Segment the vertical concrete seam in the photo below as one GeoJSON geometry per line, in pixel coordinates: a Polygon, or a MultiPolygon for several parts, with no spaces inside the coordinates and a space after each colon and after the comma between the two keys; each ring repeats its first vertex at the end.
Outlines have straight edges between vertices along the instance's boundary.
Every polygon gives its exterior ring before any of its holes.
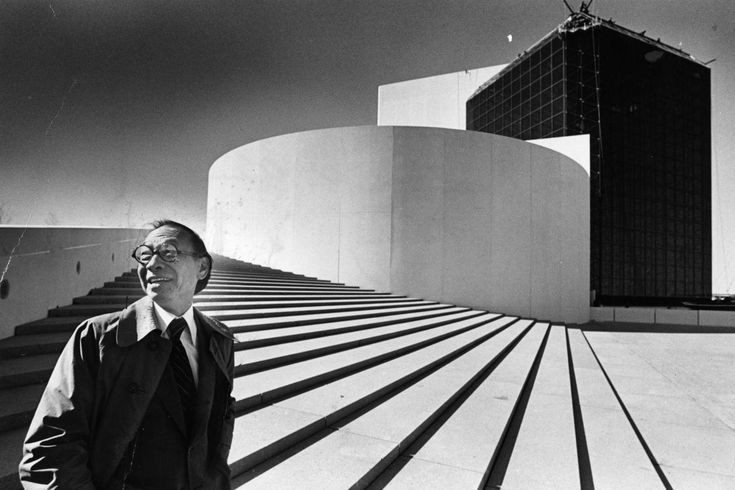
{"type": "Polygon", "coordinates": [[[395,216],[394,195],[396,164],[395,126],[390,126],[390,133],[391,154],[390,185],[390,190],[389,194],[390,204],[389,208],[390,212],[389,216],[390,222],[390,235],[388,239],[388,289],[390,293],[395,290],[393,282],[394,278],[393,258],[395,243],[394,245],[395,235],[395,216]]]}
{"type": "Polygon", "coordinates": [[[446,291],[445,287],[446,283],[447,245],[447,235],[446,231],[447,225],[447,146],[446,139],[442,136],[442,207],[441,237],[442,245],[442,260],[440,280],[440,297],[441,301],[448,301],[446,298],[446,291]]]}
{"type": "Polygon", "coordinates": [[[594,484],[584,426],[584,424],[576,381],[576,374],[574,370],[574,364],[568,332],[568,326],[565,325],[565,336],[568,359],[568,365],[570,386],[571,392],[577,454],[580,483],[580,488],[585,489],[594,489],[594,484]]]}
{"type": "MultiPolygon", "coordinates": [[[[341,259],[342,237],[341,224],[342,226],[342,199],[345,186],[345,181],[344,174],[345,170],[344,165],[339,165],[337,185],[338,186],[337,215],[338,222],[336,252],[336,272],[337,282],[344,282],[341,277],[340,273],[341,269],[341,259]]],[[[340,152],[342,154],[346,154],[344,146],[344,139],[339,138],[340,152]]]]}
{"type": "Polygon", "coordinates": [[[528,150],[529,188],[529,220],[528,224],[529,238],[529,249],[530,255],[529,260],[528,283],[528,313],[530,316],[534,316],[533,307],[533,289],[532,285],[533,279],[533,266],[534,262],[533,251],[533,172],[533,150],[530,144],[526,143],[528,150]]]}
{"type": "Polygon", "coordinates": [[[480,488],[493,489],[500,489],[504,480],[526,410],[535,382],[539,368],[552,327],[549,323],[539,346],[528,373],[502,435],[485,475],[480,488]]]}
{"type": "Polygon", "coordinates": [[[609,376],[583,330],[580,330],[583,336],[609,386],[635,434],[648,458],[659,477],[662,483],[667,490],[674,490],[671,485],[650,448],[643,437],[632,416],[628,410],[609,376]]]}

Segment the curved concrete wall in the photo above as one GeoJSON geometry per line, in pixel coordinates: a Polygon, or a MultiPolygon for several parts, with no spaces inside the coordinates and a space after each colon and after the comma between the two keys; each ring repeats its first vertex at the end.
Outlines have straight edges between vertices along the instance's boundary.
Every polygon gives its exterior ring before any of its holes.
{"type": "Polygon", "coordinates": [[[589,189],[587,173],[578,164],[557,152],[510,138],[482,133],[431,128],[397,127],[351,127],[304,132],[267,139],[240,147],[217,160],[210,169],[206,241],[219,253],[265,265],[355,285],[507,313],[557,321],[582,322],[589,319],[589,189]]]}

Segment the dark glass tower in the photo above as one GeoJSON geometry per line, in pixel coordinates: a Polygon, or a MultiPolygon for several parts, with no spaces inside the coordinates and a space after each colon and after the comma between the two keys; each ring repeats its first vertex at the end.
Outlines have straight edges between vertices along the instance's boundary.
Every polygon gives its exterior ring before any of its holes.
{"type": "Polygon", "coordinates": [[[573,15],[480,88],[467,102],[467,129],[527,139],[589,134],[591,146],[591,291],[596,304],[672,304],[682,299],[711,296],[711,166],[710,69],[686,53],[581,11],[573,15]]]}

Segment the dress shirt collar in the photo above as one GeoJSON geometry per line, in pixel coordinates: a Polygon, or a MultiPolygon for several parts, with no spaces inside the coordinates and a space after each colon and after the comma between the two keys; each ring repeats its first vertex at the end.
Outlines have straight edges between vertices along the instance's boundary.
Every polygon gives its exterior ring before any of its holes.
{"type": "MultiPolygon", "coordinates": [[[[162,332],[163,337],[168,338],[168,333],[166,330],[171,321],[173,321],[177,317],[164,309],[154,301],[153,303],[154,309],[157,319],[158,327],[162,332]]],[[[193,306],[192,304],[181,317],[186,321],[192,342],[192,345],[196,345],[196,337],[197,333],[196,324],[193,311],[193,306]]]]}

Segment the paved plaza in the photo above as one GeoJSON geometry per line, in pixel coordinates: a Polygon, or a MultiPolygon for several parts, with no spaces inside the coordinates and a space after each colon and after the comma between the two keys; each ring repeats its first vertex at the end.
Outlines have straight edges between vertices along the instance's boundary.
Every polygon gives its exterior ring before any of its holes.
{"type": "Polygon", "coordinates": [[[633,421],[673,488],[696,489],[735,488],[735,328],[710,328],[656,325],[652,326],[628,325],[591,324],[584,326],[585,335],[633,421]]]}

